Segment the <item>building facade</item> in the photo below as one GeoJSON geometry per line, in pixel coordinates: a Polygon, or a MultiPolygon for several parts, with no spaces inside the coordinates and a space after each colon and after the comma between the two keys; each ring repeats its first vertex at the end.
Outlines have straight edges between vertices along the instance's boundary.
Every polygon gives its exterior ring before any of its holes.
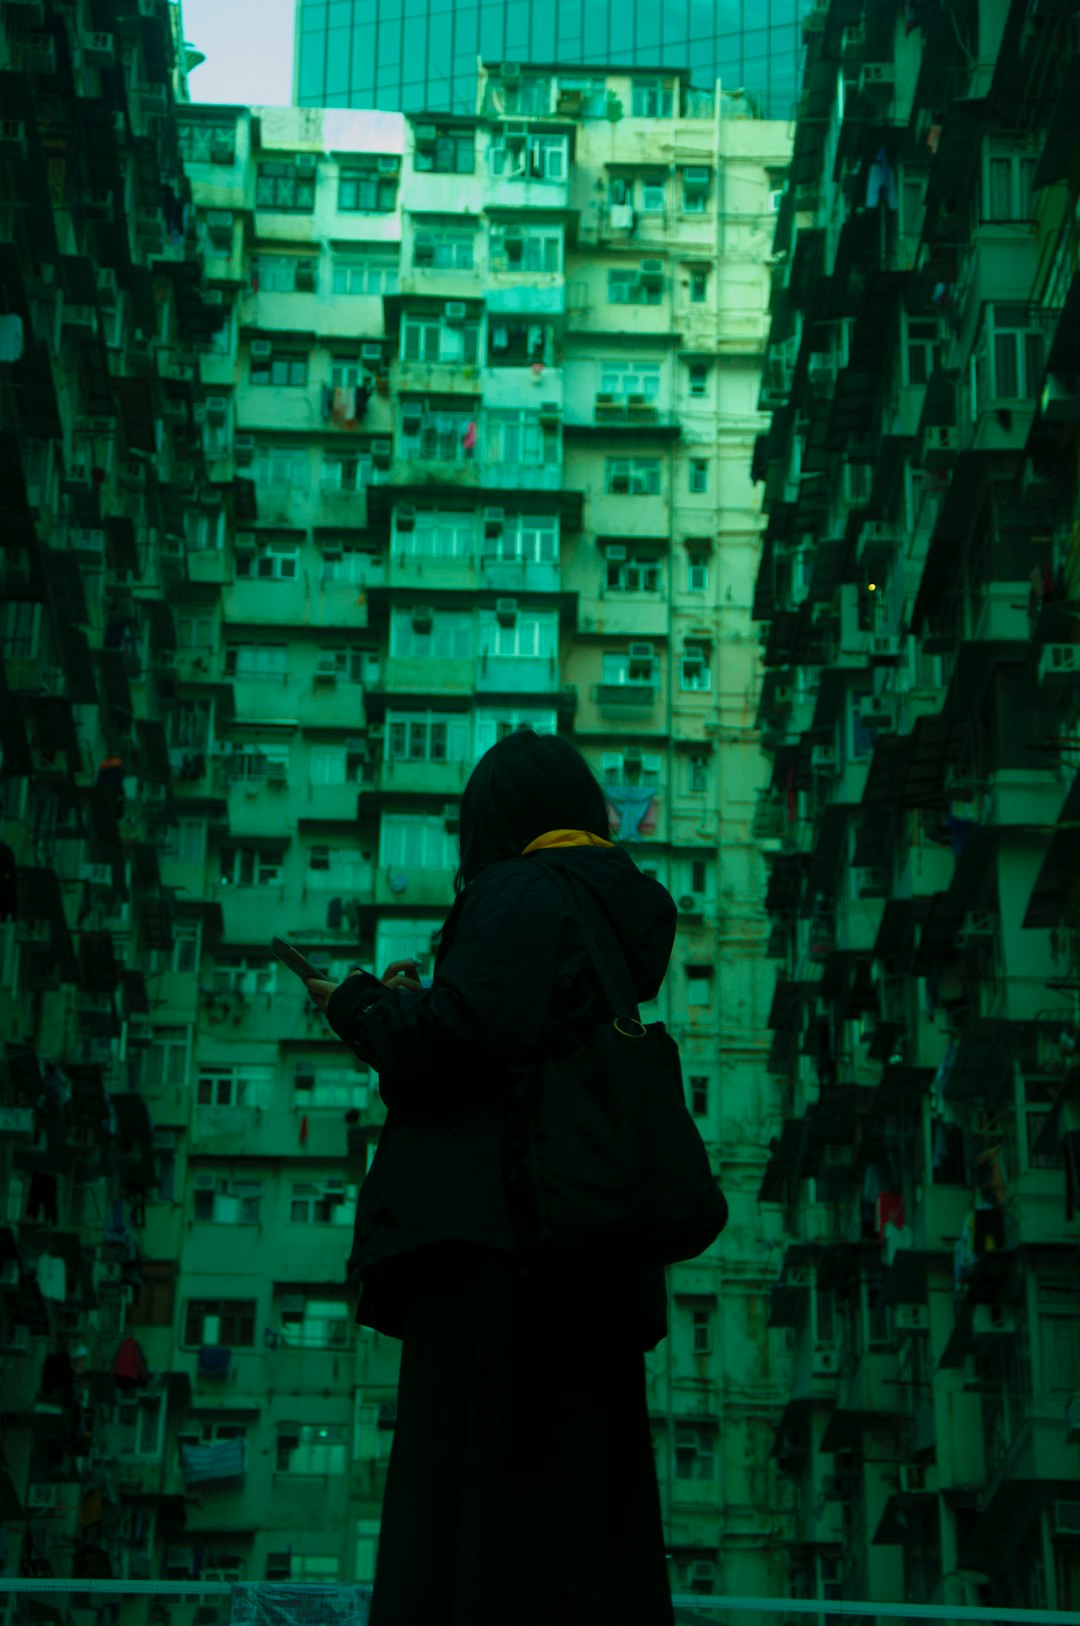
{"type": "MultiPolygon", "coordinates": [[[[751,611],[761,507],[751,483],[777,186],[790,152],[785,132],[701,97],[679,73],[647,111],[598,119],[572,73],[521,70],[527,114],[507,109],[504,76],[482,81],[472,117],[192,106],[184,98],[178,11],[119,0],[107,18],[44,6],[39,24],[4,10],[2,163],[13,205],[2,218],[0,350],[5,468],[3,654],[4,1062],[0,1160],[5,1216],[0,1321],[9,1565],[37,1575],[371,1580],[394,1416],[399,1343],[355,1329],[342,1279],[352,1208],[385,1115],[376,1088],[266,948],[273,931],[291,938],[332,975],[414,954],[429,970],[431,941],[451,901],[456,805],[473,762],[509,728],[559,729],[578,742],[604,783],[623,842],[679,901],[680,938],[656,1013],[680,1038],[690,1102],[733,1204],[730,1229],[706,1258],[670,1272],[670,1337],[649,1359],[649,1396],[674,1591],[776,1593],[785,1587],[785,1484],[767,1454],[787,1385],[783,1335],[763,1323],[781,1224],[756,1202],[767,1153],[760,863],[751,825],[760,778],[751,611]]],[[[633,109],[631,77],[612,73],[601,90],[633,109]]]]}
{"type": "MultiPolygon", "coordinates": [[[[348,107],[472,114],[476,105],[478,62],[560,63],[566,85],[573,65],[592,68],[596,79],[634,69],[689,71],[691,85],[711,95],[718,79],[726,91],[748,96],[759,116],[782,120],[792,118],[801,68],[801,17],[811,8],[802,0],[679,0],[665,4],[644,0],[623,7],[610,0],[479,0],[465,6],[436,0],[334,0],[297,0],[293,92],[296,105],[307,107],[348,107]]],[[[580,89],[588,90],[590,75],[583,76],[580,89]]]]}
{"type": "Polygon", "coordinates": [[[1076,7],[975,0],[943,10],[822,6],[814,13],[790,178],[777,229],[771,333],[762,404],[774,414],[755,461],[769,516],[756,594],[766,670],[758,714],[774,769],[758,827],[774,851],[767,897],[777,969],[770,1064],[787,1104],[760,1196],[783,1213],[788,1241],[769,1319],[790,1332],[796,1371],[774,1450],[796,1493],[795,1579],[809,1594],[1074,1610],[1080,1607],[1080,1400],[1076,896],[1078,208],[1076,7]]]}

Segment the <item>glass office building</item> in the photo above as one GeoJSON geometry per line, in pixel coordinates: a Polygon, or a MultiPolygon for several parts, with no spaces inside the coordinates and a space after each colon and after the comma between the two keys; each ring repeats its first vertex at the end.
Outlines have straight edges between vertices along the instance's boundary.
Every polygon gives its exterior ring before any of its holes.
{"type": "Polygon", "coordinates": [[[477,58],[565,64],[690,68],[694,85],[711,91],[719,77],[725,91],[743,89],[759,112],[770,118],[791,118],[798,92],[802,16],[810,8],[808,0],[297,0],[294,96],[298,106],[474,113],[477,58]]]}

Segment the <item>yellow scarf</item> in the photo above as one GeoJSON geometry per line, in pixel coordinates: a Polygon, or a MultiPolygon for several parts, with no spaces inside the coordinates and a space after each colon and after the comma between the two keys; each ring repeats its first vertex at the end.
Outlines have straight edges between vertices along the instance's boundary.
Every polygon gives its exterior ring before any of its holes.
{"type": "Polygon", "coordinates": [[[523,851],[522,857],[538,850],[552,847],[585,846],[611,848],[614,844],[587,831],[563,829],[557,829],[545,833],[530,843],[523,851]]]}

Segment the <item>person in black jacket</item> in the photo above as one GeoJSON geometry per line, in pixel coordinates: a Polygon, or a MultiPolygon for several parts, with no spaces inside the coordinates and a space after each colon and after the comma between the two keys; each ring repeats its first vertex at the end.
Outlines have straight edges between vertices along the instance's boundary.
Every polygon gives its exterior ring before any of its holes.
{"type": "Polygon", "coordinates": [[[440,934],[431,986],[424,989],[400,962],[380,981],[365,972],[307,986],[341,1039],[377,1071],[388,1113],[358,1204],[348,1275],[361,1288],[357,1321],[403,1340],[395,1436],[388,1471],[369,1626],[669,1626],[673,1618],[642,1356],[667,1334],[665,1270],[620,1256],[596,1265],[529,1266],[517,1252],[502,1186],[500,1084],[508,1069],[550,1048],[573,1043],[611,1016],[577,922],[546,868],[557,866],[576,883],[582,909],[620,989],[637,1003],[657,996],[673,946],[677,911],[669,894],[611,841],[605,795],[577,750],[559,737],[521,730],[499,741],[478,763],[462,796],[456,900],[440,934]]]}

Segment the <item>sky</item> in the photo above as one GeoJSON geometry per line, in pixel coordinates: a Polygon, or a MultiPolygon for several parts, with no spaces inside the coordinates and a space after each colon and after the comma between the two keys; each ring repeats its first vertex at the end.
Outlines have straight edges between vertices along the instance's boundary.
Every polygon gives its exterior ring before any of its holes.
{"type": "Polygon", "coordinates": [[[202,102],[285,106],[291,103],[295,0],[183,0],[184,39],[207,57],[189,76],[189,92],[193,102],[202,102]]]}

